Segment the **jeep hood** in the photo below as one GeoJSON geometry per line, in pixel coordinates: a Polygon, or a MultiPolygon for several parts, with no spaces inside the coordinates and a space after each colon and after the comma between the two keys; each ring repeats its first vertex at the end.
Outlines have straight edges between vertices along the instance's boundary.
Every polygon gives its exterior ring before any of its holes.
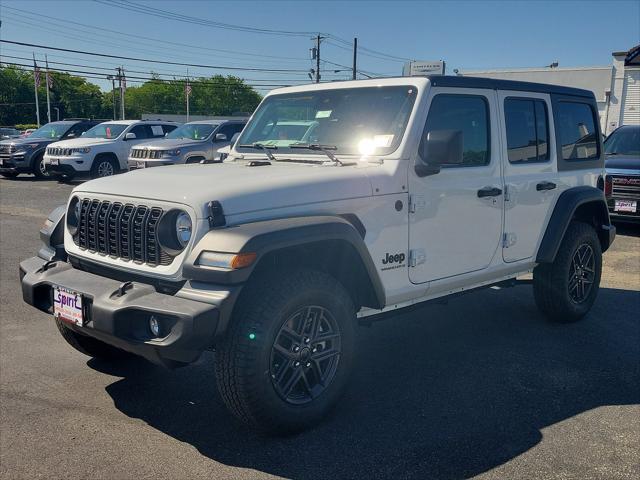
{"type": "Polygon", "coordinates": [[[135,145],[135,149],[143,149],[147,148],[155,150],[162,150],[180,148],[184,148],[192,146],[201,145],[206,142],[203,140],[179,139],[161,139],[152,141],[142,144],[135,145]]]}
{"type": "Polygon", "coordinates": [[[82,137],[55,142],[55,147],[68,148],[88,147],[104,145],[113,143],[115,139],[86,138],[80,138],[82,137]]]}
{"type": "Polygon", "coordinates": [[[231,215],[254,211],[372,196],[372,186],[365,167],[348,166],[344,167],[288,163],[278,163],[266,166],[249,167],[245,162],[229,163],[216,164],[167,166],[132,171],[124,174],[90,181],[76,187],[73,191],[88,194],[106,194],[142,202],[154,200],[190,205],[202,219],[208,215],[206,208],[207,203],[214,200],[221,202],[225,215],[231,215]]]}

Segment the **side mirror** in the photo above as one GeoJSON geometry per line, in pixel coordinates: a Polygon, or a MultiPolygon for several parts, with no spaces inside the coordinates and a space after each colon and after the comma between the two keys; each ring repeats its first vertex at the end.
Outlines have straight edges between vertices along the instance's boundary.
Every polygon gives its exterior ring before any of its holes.
{"type": "Polygon", "coordinates": [[[461,130],[433,130],[424,135],[420,146],[419,157],[419,161],[415,167],[416,174],[421,177],[432,175],[439,173],[442,165],[460,165],[463,161],[463,135],[461,130]]]}
{"type": "Polygon", "coordinates": [[[126,134],[124,140],[132,140],[137,138],[136,134],[132,132],[130,132],[126,134]]]}
{"type": "Polygon", "coordinates": [[[227,139],[227,135],[223,133],[219,133],[215,135],[215,141],[217,142],[226,141],[227,139]]]}

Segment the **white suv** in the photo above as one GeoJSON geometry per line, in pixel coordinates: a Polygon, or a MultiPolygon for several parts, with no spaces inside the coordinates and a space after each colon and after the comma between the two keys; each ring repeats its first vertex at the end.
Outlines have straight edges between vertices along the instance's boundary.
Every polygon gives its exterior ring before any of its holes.
{"type": "Polygon", "coordinates": [[[96,180],[75,187],[67,204],[52,213],[41,235],[46,247],[20,265],[23,297],[30,305],[53,314],[60,332],[73,347],[89,355],[110,359],[124,349],[170,368],[194,362],[204,350],[215,349],[215,370],[222,399],[240,420],[263,431],[296,431],[318,421],[339,402],[356,355],[356,326],[410,307],[480,288],[515,285],[517,278],[533,272],[533,297],[541,312],[553,322],[574,322],[587,314],[597,297],[604,253],[615,237],[602,189],[604,158],[594,93],[556,86],[478,78],[437,76],[392,78],[300,86],[276,90],[265,97],[223,163],[172,166],[139,170],[118,178],[96,180]]]}
{"type": "Polygon", "coordinates": [[[179,126],[171,122],[132,120],[120,120],[101,123],[87,131],[79,138],[52,143],[47,147],[44,157],[45,168],[54,176],[69,178],[87,174],[93,178],[109,176],[128,169],[128,155],[132,146],[149,141],[149,139],[160,139],[179,126]]]}

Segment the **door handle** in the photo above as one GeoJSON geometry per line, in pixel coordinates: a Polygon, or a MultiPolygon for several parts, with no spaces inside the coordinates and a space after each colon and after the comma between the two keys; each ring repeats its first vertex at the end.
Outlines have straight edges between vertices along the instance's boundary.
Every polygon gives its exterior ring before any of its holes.
{"type": "Polygon", "coordinates": [[[536,190],[539,191],[543,191],[552,190],[556,188],[556,184],[552,182],[546,181],[545,181],[538,183],[536,186],[536,190]]]}
{"type": "Polygon", "coordinates": [[[490,197],[494,197],[499,196],[502,194],[502,190],[500,188],[494,187],[489,187],[489,186],[481,189],[477,191],[477,194],[478,198],[490,197]]]}

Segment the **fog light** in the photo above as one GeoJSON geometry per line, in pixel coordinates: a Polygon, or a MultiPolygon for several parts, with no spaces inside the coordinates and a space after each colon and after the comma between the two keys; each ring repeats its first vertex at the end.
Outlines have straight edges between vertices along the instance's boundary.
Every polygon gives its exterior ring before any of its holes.
{"type": "Polygon", "coordinates": [[[152,333],[155,337],[159,337],[160,333],[160,325],[158,320],[155,316],[151,316],[149,322],[149,326],[152,333]]]}

